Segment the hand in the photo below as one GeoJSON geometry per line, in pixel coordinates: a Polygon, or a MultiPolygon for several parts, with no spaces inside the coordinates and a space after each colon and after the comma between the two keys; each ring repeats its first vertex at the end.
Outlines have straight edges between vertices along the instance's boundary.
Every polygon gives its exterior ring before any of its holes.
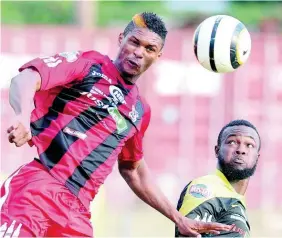
{"type": "Polygon", "coordinates": [[[32,137],[30,129],[30,119],[25,116],[20,115],[16,115],[10,127],[7,130],[8,135],[8,139],[10,143],[14,143],[17,147],[19,147],[23,145],[30,140],[31,140],[32,137]]]}
{"type": "Polygon", "coordinates": [[[210,233],[216,235],[217,235],[221,232],[218,231],[229,231],[231,230],[233,226],[217,223],[210,222],[208,223],[197,221],[184,217],[176,225],[178,228],[180,234],[185,236],[194,237],[201,237],[201,234],[199,233],[210,233]]]}

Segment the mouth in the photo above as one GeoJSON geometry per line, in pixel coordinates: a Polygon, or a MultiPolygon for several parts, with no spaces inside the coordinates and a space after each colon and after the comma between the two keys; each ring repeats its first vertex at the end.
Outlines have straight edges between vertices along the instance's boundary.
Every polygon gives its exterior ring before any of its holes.
{"type": "Polygon", "coordinates": [[[128,62],[132,67],[136,68],[140,68],[140,64],[135,61],[131,60],[128,60],[128,62]]]}
{"type": "Polygon", "coordinates": [[[241,164],[239,165],[245,164],[245,161],[240,157],[235,157],[233,160],[234,163],[237,164],[241,164]]]}

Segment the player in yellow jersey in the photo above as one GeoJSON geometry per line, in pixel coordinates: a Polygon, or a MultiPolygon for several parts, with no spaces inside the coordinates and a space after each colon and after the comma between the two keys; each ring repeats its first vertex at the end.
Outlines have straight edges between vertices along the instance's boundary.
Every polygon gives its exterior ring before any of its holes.
{"type": "MultiPolygon", "coordinates": [[[[254,173],[257,165],[261,143],[260,137],[256,128],[249,122],[245,120],[234,120],[224,126],[219,134],[217,144],[215,147],[215,152],[218,162],[216,171],[212,174],[197,178],[191,181],[184,189],[181,194],[178,202],[177,209],[185,216],[199,221],[210,222],[218,222],[231,225],[234,224],[232,231],[222,232],[216,237],[245,237],[250,235],[250,227],[246,213],[246,206],[244,196],[248,185],[249,179],[254,173]]],[[[175,233],[175,237],[183,237],[176,226],[175,233]]],[[[202,237],[212,237],[216,235],[204,233],[202,237]]]]}

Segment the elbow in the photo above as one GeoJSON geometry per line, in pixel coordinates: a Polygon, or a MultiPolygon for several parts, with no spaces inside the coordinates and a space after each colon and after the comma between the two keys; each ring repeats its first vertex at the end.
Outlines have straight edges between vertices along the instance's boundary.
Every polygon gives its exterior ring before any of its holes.
{"type": "Polygon", "coordinates": [[[128,171],[129,170],[123,167],[119,166],[119,172],[123,178],[130,177],[131,175],[132,174],[128,171]]]}
{"type": "Polygon", "coordinates": [[[141,166],[142,162],[140,161],[134,161],[136,162],[128,161],[119,161],[119,166],[118,166],[120,174],[124,178],[127,183],[132,183],[139,180],[141,175],[142,175],[142,170],[143,166],[141,166]]]}
{"type": "Polygon", "coordinates": [[[18,75],[14,77],[11,79],[10,87],[12,87],[17,86],[19,82],[19,78],[18,75]]]}
{"type": "Polygon", "coordinates": [[[9,88],[10,93],[9,96],[10,102],[11,104],[11,99],[14,97],[12,97],[14,93],[14,92],[18,92],[21,91],[21,81],[18,75],[14,77],[11,79],[10,86],[10,90],[9,88]]]}
{"type": "Polygon", "coordinates": [[[135,171],[130,169],[128,169],[124,167],[119,166],[119,172],[124,179],[128,184],[132,183],[132,180],[133,182],[136,176],[135,175],[135,171]]]}
{"type": "Polygon", "coordinates": [[[11,79],[10,89],[24,89],[22,88],[30,89],[33,91],[37,91],[40,89],[41,85],[41,78],[40,74],[36,71],[29,68],[24,70],[17,75],[11,79]]]}

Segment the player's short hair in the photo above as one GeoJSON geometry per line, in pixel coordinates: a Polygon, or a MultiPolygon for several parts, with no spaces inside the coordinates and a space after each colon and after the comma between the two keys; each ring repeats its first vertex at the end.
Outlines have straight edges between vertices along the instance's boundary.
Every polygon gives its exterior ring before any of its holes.
{"type": "Polygon", "coordinates": [[[136,14],[129,23],[124,30],[123,34],[125,36],[135,28],[138,27],[145,27],[152,31],[160,36],[164,43],[168,32],[166,28],[165,24],[161,18],[156,14],[151,12],[142,12],[144,13],[136,14]]]}
{"type": "Polygon", "coordinates": [[[221,144],[223,132],[224,132],[226,128],[234,126],[246,126],[251,128],[255,130],[258,135],[259,139],[259,144],[260,142],[258,149],[259,151],[261,147],[261,139],[257,129],[253,124],[246,120],[241,119],[239,120],[234,120],[225,125],[221,130],[218,136],[217,143],[219,147],[221,144]]]}

